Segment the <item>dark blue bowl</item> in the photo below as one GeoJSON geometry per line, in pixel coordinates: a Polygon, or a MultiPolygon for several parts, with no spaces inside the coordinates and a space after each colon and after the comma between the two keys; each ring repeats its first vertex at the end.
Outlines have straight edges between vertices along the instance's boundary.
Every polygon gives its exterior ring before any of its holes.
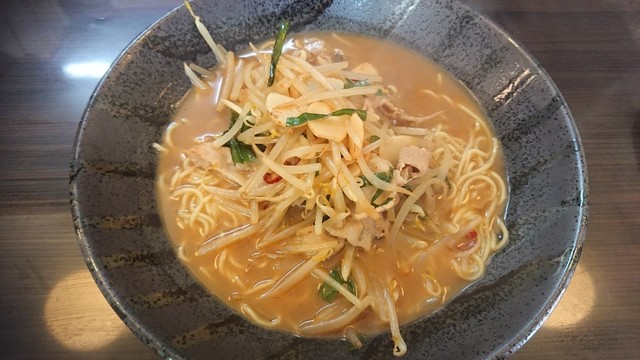
{"type": "MultiPolygon", "coordinates": [[[[484,106],[503,144],[510,189],[507,222],[511,235],[510,244],[492,259],[485,276],[437,313],[400,328],[409,348],[406,358],[464,359],[508,356],[530,338],[553,309],[573,274],[584,239],[587,210],[587,178],[582,146],[572,117],[559,91],[542,68],[516,41],[487,19],[464,6],[448,0],[400,1],[369,0],[357,1],[238,0],[194,3],[194,8],[215,37],[228,49],[270,38],[280,17],[290,19],[293,31],[328,30],[348,31],[394,40],[434,60],[462,81],[484,106]]],[[[151,145],[158,141],[178,102],[190,87],[181,67],[185,60],[211,67],[216,63],[183,6],[168,14],[133,41],[112,66],[93,94],[79,128],[71,170],[72,211],[82,250],[90,271],[109,302],[130,329],[162,357],[171,358],[364,358],[391,357],[392,342],[388,333],[365,339],[363,348],[353,353],[343,341],[299,338],[288,334],[258,328],[224,306],[199,285],[178,261],[163,229],[156,204],[154,182],[157,157],[151,145]]]]}

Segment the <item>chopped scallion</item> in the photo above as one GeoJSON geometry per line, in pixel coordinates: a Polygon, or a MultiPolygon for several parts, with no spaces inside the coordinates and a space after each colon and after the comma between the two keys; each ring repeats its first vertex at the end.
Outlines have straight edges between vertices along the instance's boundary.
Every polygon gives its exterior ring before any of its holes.
{"type": "MultiPolygon", "coordinates": [[[[234,137],[225,144],[223,146],[231,148],[230,149],[232,160],[235,164],[243,163],[252,161],[256,159],[256,157],[251,146],[242,142],[238,140],[234,137]]],[[[239,115],[236,111],[231,111],[230,125],[229,128],[233,126],[238,119],[239,115]]],[[[241,132],[246,130],[251,127],[245,123],[242,127],[241,132]]]]}
{"type": "Polygon", "coordinates": [[[224,146],[229,146],[231,153],[232,160],[235,164],[248,162],[252,161],[256,159],[256,157],[251,146],[244,143],[233,138],[224,146]]]}
{"type": "Polygon", "coordinates": [[[345,109],[340,109],[328,114],[308,113],[306,112],[296,117],[288,117],[286,121],[286,127],[294,127],[302,125],[309,121],[325,118],[331,116],[336,116],[351,115],[355,113],[359,116],[362,121],[366,121],[367,115],[367,111],[363,110],[344,108],[345,109]]]}
{"type": "MultiPolygon", "coordinates": [[[[390,183],[393,178],[393,168],[391,168],[386,172],[380,172],[373,174],[381,180],[385,182],[390,183]]],[[[371,205],[375,207],[382,206],[391,201],[391,198],[386,199],[382,204],[378,204],[375,202],[385,191],[381,189],[377,189],[373,196],[371,200],[371,205]]],[[[372,185],[364,176],[360,176],[363,182],[363,187],[372,185]]]]}
{"type": "Polygon", "coordinates": [[[268,87],[272,86],[275,80],[276,68],[278,62],[283,49],[285,37],[289,28],[289,24],[287,20],[282,20],[278,25],[278,33],[277,33],[273,51],[272,53],[270,67],[269,72],[268,87]]]}
{"type": "MultiPolygon", "coordinates": [[[[320,287],[318,291],[318,295],[324,300],[330,303],[334,301],[337,297],[339,293],[334,287],[329,284],[325,282],[320,287]]],[[[352,294],[357,295],[356,287],[354,283],[350,279],[344,280],[341,275],[340,271],[337,269],[335,269],[330,272],[330,276],[339,283],[347,288],[352,294]]]]}
{"type": "Polygon", "coordinates": [[[370,83],[368,79],[357,81],[351,81],[350,79],[346,79],[345,86],[342,88],[347,89],[355,87],[367,86],[371,84],[370,83]]]}
{"type": "Polygon", "coordinates": [[[390,183],[393,177],[393,168],[390,168],[387,172],[383,172],[375,173],[376,176],[380,179],[388,183],[390,183]]]}
{"type": "MultiPolygon", "coordinates": [[[[392,178],[393,178],[393,168],[391,168],[386,172],[381,172],[375,173],[373,174],[381,180],[390,183],[392,178]]],[[[359,177],[362,179],[363,183],[362,187],[366,186],[370,186],[372,185],[369,181],[363,174],[359,177]]]]}
{"type": "Polygon", "coordinates": [[[383,206],[392,200],[392,198],[390,197],[385,200],[380,204],[377,204],[375,201],[385,192],[381,189],[378,189],[374,195],[371,200],[371,205],[375,207],[383,206]]]}

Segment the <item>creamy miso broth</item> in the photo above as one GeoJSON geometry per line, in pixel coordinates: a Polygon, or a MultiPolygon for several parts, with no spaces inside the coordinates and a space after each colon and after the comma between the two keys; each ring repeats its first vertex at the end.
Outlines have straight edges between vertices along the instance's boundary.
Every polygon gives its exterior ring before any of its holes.
{"type": "Polygon", "coordinates": [[[256,324],[305,336],[343,337],[358,345],[357,334],[373,334],[391,329],[397,356],[407,351],[397,326],[434,312],[473,281],[481,277],[491,256],[506,244],[508,235],[502,219],[507,196],[501,150],[483,111],[466,89],[454,78],[426,58],[393,43],[351,34],[311,33],[290,36],[279,61],[273,87],[266,86],[272,41],[239,55],[227,54],[227,65],[206,71],[192,71],[205,86],[203,90],[196,86],[185,96],[160,145],[157,194],[165,226],[182,262],[200,282],[216,296],[256,324]],[[252,152],[246,162],[234,164],[233,150],[252,152]],[[232,109],[237,118],[231,127],[232,109]]]}

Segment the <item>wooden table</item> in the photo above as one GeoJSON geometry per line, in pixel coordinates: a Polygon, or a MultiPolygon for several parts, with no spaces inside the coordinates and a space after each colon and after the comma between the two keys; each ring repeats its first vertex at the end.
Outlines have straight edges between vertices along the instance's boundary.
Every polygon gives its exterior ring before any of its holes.
{"type": "MultiPolygon", "coordinates": [[[[68,167],[78,122],[89,97],[104,70],[131,39],[158,18],[180,3],[176,0],[68,0],[1,1],[0,10],[0,358],[93,359],[155,359],[155,355],[123,325],[99,293],[81,258],[69,211],[68,167]]],[[[557,84],[573,112],[584,145],[589,171],[591,208],[586,243],[576,274],[558,307],[538,333],[516,354],[515,359],[559,358],[564,359],[639,358],[640,349],[640,0],[467,0],[469,5],[483,12],[517,38],[540,62],[557,84]]]]}

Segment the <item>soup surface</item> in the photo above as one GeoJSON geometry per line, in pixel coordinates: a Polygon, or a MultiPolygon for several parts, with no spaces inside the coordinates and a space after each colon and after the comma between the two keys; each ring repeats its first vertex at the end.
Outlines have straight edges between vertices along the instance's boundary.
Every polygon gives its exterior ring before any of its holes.
{"type": "Polygon", "coordinates": [[[397,355],[405,352],[397,327],[437,310],[474,280],[482,276],[489,258],[507,242],[508,235],[502,220],[507,195],[501,150],[482,109],[468,91],[455,79],[426,58],[393,43],[350,34],[312,33],[294,35],[286,42],[272,88],[266,85],[272,41],[239,55],[227,55],[227,64],[209,71],[192,67],[195,85],[183,101],[158,148],[160,152],[157,193],[165,225],[181,261],[202,284],[225,303],[259,325],[305,336],[345,337],[358,346],[358,334],[375,334],[391,328],[397,355]],[[246,160],[238,151],[249,151],[246,160]]]}

